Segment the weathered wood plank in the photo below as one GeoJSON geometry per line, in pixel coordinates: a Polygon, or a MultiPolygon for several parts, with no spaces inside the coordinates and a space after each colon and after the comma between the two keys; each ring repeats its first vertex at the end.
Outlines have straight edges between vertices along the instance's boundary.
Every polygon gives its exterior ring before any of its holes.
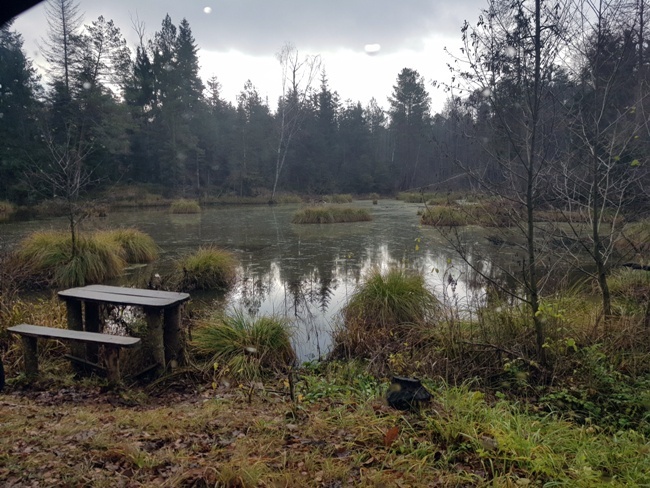
{"type": "Polygon", "coordinates": [[[146,289],[100,285],[89,285],[78,289],[118,294],[120,295],[135,296],[154,298],[168,299],[181,301],[185,301],[190,298],[189,294],[185,293],[146,289]]]}
{"type": "Polygon", "coordinates": [[[102,303],[107,303],[121,305],[146,306],[163,308],[169,306],[173,306],[179,303],[179,299],[146,297],[133,295],[126,295],[113,293],[88,290],[81,288],[76,288],[62,291],[58,293],[60,297],[67,300],[72,299],[102,303]]]}
{"type": "Polygon", "coordinates": [[[68,329],[61,329],[41,326],[26,324],[21,324],[7,329],[11,332],[24,336],[31,337],[38,337],[65,340],[75,341],[128,348],[138,347],[142,339],[139,338],[81,331],[77,331],[68,329]]]}

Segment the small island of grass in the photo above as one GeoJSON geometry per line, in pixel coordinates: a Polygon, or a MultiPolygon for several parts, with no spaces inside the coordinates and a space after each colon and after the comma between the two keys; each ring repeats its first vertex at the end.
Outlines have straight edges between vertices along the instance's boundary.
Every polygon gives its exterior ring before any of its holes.
{"type": "Polygon", "coordinates": [[[170,209],[171,213],[176,214],[195,214],[201,212],[201,208],[198,202],[194,200],[180,199],[172,202],[170,209]]]}
{"type": "Polygon", "coordinates": [[[371,221],[372,217],[367,210],[359,208],[345,207],[320,206],[318,207],[308,207],[298,211],[292,219],[292,223],[299,224],[314,224],[337,223],[345,223],[367,221],[371,221]]]}

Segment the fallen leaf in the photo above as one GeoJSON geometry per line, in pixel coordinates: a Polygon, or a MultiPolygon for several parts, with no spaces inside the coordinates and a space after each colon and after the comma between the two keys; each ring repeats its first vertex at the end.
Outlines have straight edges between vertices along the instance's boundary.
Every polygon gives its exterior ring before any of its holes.
{"type": "Polygon", "coordinates": [[[398,426],[394,426],[387,431],[384,437],[384,446],[389,448],[392,444],[397,438],[399,434],[399,428],[398,426]]]}

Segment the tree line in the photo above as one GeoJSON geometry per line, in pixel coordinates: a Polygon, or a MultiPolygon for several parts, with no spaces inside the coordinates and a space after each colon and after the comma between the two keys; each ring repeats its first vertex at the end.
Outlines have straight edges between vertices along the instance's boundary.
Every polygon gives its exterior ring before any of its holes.
{"type": "Polygon", "coordinates": [[[155,34],[147,39],[143,25],[134,25],[140,42],[129,47],[117,25],[103,17],[84,24],[74,0],[50,0],[47,7],[49,29],[42,50],[50,69],[41,79],[23,49],[21,36],[8,23],[0,31],[0,198],[24,204],[120,183],[156,185],[163,193],[200,196],[224,193],[247,196],[279,190],[314,194],[337,193],[390,193],[411,189],[490,188],[535,185],[530,197],[581,204],[598,201],[602,192],[593,190],[604,181],[629,205],[629,198],[648,195],[643,175],[650,138],[647,121],[648,44],[645,35],[645,2],[641,0],[580,1],[490,0],[477,25],[461,27],[462,58],[449,57],[452,76],[447,104],[441,113],[432,114],[426,81],[417,71],[405,67],[397,76],[387,110],[372,99],[368,105],[342,99],[330,85],[318,57],[302,56],[293,45],[283,46],[277,56],[282,68],[282,93],[274,111],[249,80],[233,103],[223,99],[218,78],[200,79],[198,48],[187,19],[176,25],[167,14],[155,34]]]}

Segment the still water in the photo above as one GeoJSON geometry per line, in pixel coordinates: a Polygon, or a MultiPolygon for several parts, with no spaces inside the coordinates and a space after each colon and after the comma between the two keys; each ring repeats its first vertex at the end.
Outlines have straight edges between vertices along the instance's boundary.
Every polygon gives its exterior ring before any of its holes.
{"type": "MultiPolygon", "coordinates": [[[[215,245],[232,251],[239,260],[237,285],[225,296],[208,293],[192,293],[193,302],[203,307],[244,309],[250,315],[275,314],[288,317],[293,323],[295,348],[302,361],[325,356],[330,346],[332,329],[340,322],[340,311],[367,273],[376,268],[385,270],[395,265],[422,271],[429,287],[443,300],[452,300],[460,307],[467,307],[483,294],[480,282],[450,244],[447,236],[433,228],[420,226],[417,211],[421,206],[394,200],[380,200],[377,206],[366,200],[354,202],[354,206],[368,208],[374,221],[357,223],[296,225],[290,222],[299,205],[259,206],[221,206],[204,208],[200,215],[173,215],[161,210],[142,210],[110,213],[107,218],[84,221],[84,229],[124,227],[135,227],[151,235],[161,249],[161,258],[150,266],[129,268],[120,283],[143,287],[153,273],[165,274],[171,268],[174,258],[197,249],[200,245],[215,245]]],[[[516,262],[515,247],[495,247],[486,238],[495,232],[472,227],[464,230],[464,241],[472,260],[486,272],[497,261],[501,266],[516,262]]],[[[54,219],[0,224],[0,244],[11,247],[33,230],[66,228],[66,219],[54,219]]]]}

